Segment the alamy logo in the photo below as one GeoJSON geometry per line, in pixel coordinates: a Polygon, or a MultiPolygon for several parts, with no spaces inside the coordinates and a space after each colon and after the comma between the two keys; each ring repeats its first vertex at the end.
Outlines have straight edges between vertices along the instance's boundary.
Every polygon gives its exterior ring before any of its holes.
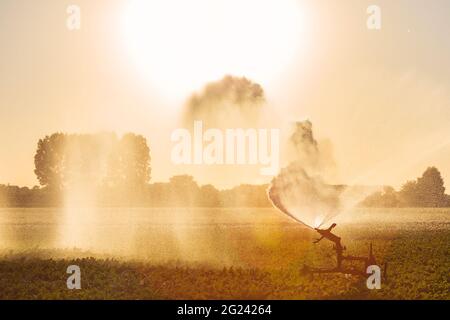
{"type": "Polygon", "coordinates": [[[370,275],[367,279],[366,284],[367,288],[371,290],[376,289],[381,289],[381,270],[379,266],[375,265],[371,265],[367,267],[366,273],[370,275]]]}
{"type": "Polygon", "coordinates": [[[81,26],[81,10],[79,6],[75,5],[69,5],[66,10],[66,11],[68,15],[66,22],[67,29],[71,31],[78,30],[80,30],[81,26]]]}
{"type": "Polygon", "coordinates": [[[194,121],[193,134],[188,129],[182,128],[174,130],[171,136],[171,141],[176,143],[172,148],[171,156],[172,162],[176,164],[213,165],[261,165],[260,171],[261,175],[273,176],[277,174],[279,169],[280,145],[280,134],[279,129],[272,129],[236,128],[223,130],[215,128],[210,128],[203,131],[203,121],[194,121]]]}
{"type": "Polygon", "coordinates": [[[71,265],[67,268],[66,273],[71,274],[68,278],[66,283],[69,290],[72,290],[77,289],[77,290],[81,289],[81,271],[79,266],[75,265],[71,265]]]}
{"type": "Polygon", "coordinates": [[[381,28],[381,9],[379,6],[375,5],[371,5],[367,8],[366,12],[370,15],[367,20],[367,28],[370,30],[380,30],[381,28]]]}

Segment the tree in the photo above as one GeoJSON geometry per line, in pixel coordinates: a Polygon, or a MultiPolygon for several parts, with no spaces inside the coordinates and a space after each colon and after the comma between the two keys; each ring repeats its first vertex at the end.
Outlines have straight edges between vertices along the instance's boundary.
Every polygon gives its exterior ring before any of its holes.
{"type": "Polygon", "coordinates": [[[447,199],[445,192],[444,182],[439,171],[434,167],[430,167],[415,181],[409,181],[404,185],[399,193],[399,195],[402,206],[413,207],[442,207],[447,205],[447,199]]]}
{"type": "Polygon", "coordinates": [[[179,206],[193,206],[198,198],[199,190],[198,184],[195,181],[192,176],[186,175],[178,175],[171,178],[169,182],[170,198],[172,205],[179,206]]]}
{"type": "Polygon", "coordinates": [[[444,207],[450,207],[450,195],[445,195],[445,198],[444,207]]]}
{"type": "Polygon", "coordinates": [[[397,193],[393,187],[387,186],[388,187],[384,187],[383,192],[382,206],[385,207],[397,207],[399,203],[397,193]]]}
{"type": "Polygon", "coordinates": [[[434,167],[429,167],[419,178],[413,181],[409,181],[404,184],[399,192],[396,192],[392,187],[385,188],[383,192],[377,192],[367,197],[362,203],[363,206],[372,207],[394,207],[398,206],[407,207],[450,207],[450,196],[446,195],[445,192],[444,182],[438,169],[434,167]]]}
{"type": "Polygon", "coordinates": [[[205,207],[216,207],[220,206],[220,193],[213,185],[209,184],[201,187],[199,191],[199,198],[196,203],[200,206],[205,207]]]}
{"type": "Polygon", "coordinates": [[[434,167],[429,167],[417,181],[417,188],[418,202],[421,207],[440,207],[445,205],[446,200],[444,182],[438,169],[434,167]]]}
{"type": "Polygon", "coordinates": [[[406,207],[417,207],[418,205],[418,200],[417,182],[415,181],[409,181],[404,184],[399,192],[399,197],[401,206],[406,207]]]}
{"type": "Polygon", "coordinates": [[[394,188],[389,186],[383,187],[383,191],[376,192],[368,196],[362,203],[363,206],[370,207],[378,207],[387,208],[396,207],[399,205],[399,201],[397,193],[394,188]]]}
{"type": "Polygon", "coordinates": [[[65,150],[66,135],[61,133],[56,133],[39,140],[36,154],[34,158],[35,166],[35,173],[40,184],[44,186],[56,189],[62,189],[63,185],[63,168],[64,164],[63,162],[65,150]]]}
{"type": "Polygon", "coordinates": [[[109,168],[109,179],[115,187],[140,188],[149,183],[151,176],[150,159],[150,151],[146,139],[142,136],[131,133],[127,133],[121,138],[110,157],[109,168]]]}
{"type": "Polygon", "coordinates": [[[115,187],[135,188],[144,186],[150,181],[150,160],[149,149],[145,137],[129,133],[118,140],[115,134],[106,133],[91,135],[87,134],[81,135],[56,133],[39,140],[35,158],[35,173],[41,185],[52,189],[61,190],[74,185],[81,186],[85,184],[99,186],[106,182],[115,187]]]}

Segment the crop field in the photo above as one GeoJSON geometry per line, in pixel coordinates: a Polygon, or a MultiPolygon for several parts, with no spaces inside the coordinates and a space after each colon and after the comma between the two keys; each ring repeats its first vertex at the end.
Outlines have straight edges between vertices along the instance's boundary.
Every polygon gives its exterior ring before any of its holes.
{"type": "MultiPolygon", "coordinates": [[[[312,276],[301,272],[303,266],[328,267],[335,265],[333,245],[325,240],[317,244],[311,243],[317,236],[315,232],[280,216],[275,210],[261,209],[228,209],[224,210],[202,209],[195,212],[186,209],[174,214],[168,208],[162,213],[156,209],[151,212],[123,212],[120,220],[117,212],[103,212],[95,225],[87,225],[96,237],[65,247],[61,243],[69,244],[74,235],[64,240],[59,213],[31,209],[10,211],[0,210],[0,299],[446,299],[450,299],[450,211],[441,209],[358,209],[350,215],[336,218],[338,225],[334,232],[341,237],[347,254],[366,256],[371,242],[378,265],[383,267],[387,262],[387,278],[382,278],[381,290],[369,290],[363,277],[340,274],[322,274],[312,276]],[[67,276],[66,270],[69,265],[78,265],[81,270],[81,290],[68,290],[66,284],[67,276]],[[108,222],[100,222],[106,216],[108,222]]],[[[79,235],[87,237],[81,230],[79,235]]]]}

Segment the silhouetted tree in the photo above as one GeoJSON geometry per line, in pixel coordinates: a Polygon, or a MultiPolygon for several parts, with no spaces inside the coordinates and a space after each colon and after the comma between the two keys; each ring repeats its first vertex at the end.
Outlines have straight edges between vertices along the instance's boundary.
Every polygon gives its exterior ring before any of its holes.
{"type": "Polygon", "coordinates": [[[162,207],[169,206],[170,204],[170,187],[169,183],[164,183],[158,182],[160,183],[154,183],[149,185],[148,189],[147,200],[147,204],[153,207],[162,207]]]}
{"type": "Polygon", "coordinates": [[[221,203],[220,198],[220,192],[212,185],[208,184],[200,187],[199,194],[197,201],[197,205],[203,207],[219,207],[221,203]]]}
{"type": "Polygon", "coordinates": [[[54,190],[60,190],[74,184],[82,185],[87,184],[99,186],[105,182],[110,186],[115,187],[133,188],[142,187],[150,181],[150,150],[144,137],[130,133],[118,140],[115,134],[71,135],[57,133],[39,140],[35,158],[35,173],[41,185],[54,190]]]}
{"type": "Polygon", "coordinates": [[[376,192],[368,196],[362,203],[363,206],[370,207],[382,207],[384,208],[395,207],[399,206],[399,201],[397,193],[394,188],[390,187],[391,186],[387,186],[383,188],[383,191],[376,192]]]}
{"type": "Polygon", "coordinates": [[[416,187],[417,191],[418,203],[423,207],[439,207],[444,206],[446,201],[445,192],[444,182],[438,169],[434,167],[430,167],[423,173],[422,177],[418,178],[416,187]]]}
{"type": "Polygon", "coordinates": [[[199,190],[198,184],[195,181],[192,176],[186,175],[177,175],[179,176],[174,176],[170,179],[169,184],[170,196],[170,200],[173,206],[194,206],[198,198],[199,190]]]}
{"type": "Polygon", "coordinates": [[[429,167],[423,174],[421,177],[414,181],[409,181],[404,184],[399,192],[395,192],[394,188],[385,188],[383,192],[377,192],[367,197],[362,203],[363,206],[374,207],[394,207],[398,206],[405,207],[443,207],[450,206],[450,199],[445,193],[444,182],[438,169],[434,167],[429,167]]]}
{"type": "Polygon", "coordinates": [[[434,167],[430,167],[423,173],[422,177],[420,177],[415,181],[409,181],[404,185],[399,193],[399,198],[400,196],[402,206],[415,207],[441,207],[447,205],[446,201],[444,182],[439,171],[434,167]]]}
{"type": "Polygon", "coordinates": [[[63,168],[64,164],[63,160],[65,156],[65,149],[66,135],[61,133],[56,133],[39,140],[36,154],[34,158],[35,166],[35,173],[40,184],[43,186],[49,187],[53,189],[61,189],[63,186],[63,168]]]}
{"type": "Polygon", "coordinates": [[[400,191],[399,192],[399,197],[401,206],[406,207],[415,207],[419,206],[418,199],[417,181],[407,181],[402,187],[400,191]]]}
{"type": "Polygon", "coordinates": [[[109,180],[114,187],[141,188],[149,182],[151,177],[150,159],[150,150],[144,137],[140,135],[136,135],[132,133],[128,133],[121,138],[110,157],[109,167],[109,180]]]}

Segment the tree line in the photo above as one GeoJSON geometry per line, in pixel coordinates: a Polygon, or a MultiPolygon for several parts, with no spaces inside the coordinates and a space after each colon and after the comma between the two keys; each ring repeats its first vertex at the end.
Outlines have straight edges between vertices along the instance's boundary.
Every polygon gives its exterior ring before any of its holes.
{"type": "MultiPolygon", "coordinates": [[[[241,185],[230,189],[220,190],[211,185],[199,185],[190,175],[179,175],[171,178],[169,182],[161,182],[144,185],[141,189],[136,189],[132,192],[123,192],[121,188],[101,187],[97,188],[96,205],[101,206],[131,206],[154,207],[272,207],[266,195],[267,185],[241,185]]],[[[64,205],[64,197],[62,193],[48,188],[36,186],[32,188],[7,185],[0,185],[0,207],[56,207],[64,205]]]]}
{"type": "Polygon", "coordinates": [[[444,181],[438,169],[434,167],[429,167],[421,176],[415,180],[407,181],[398,192],[393,187],[384,187],[382,191],[374,193],[366,198],[361,204],[361,206],[368,207],[450,207],[450,195],[445,194],[444,181]]]}
{"type": "Polygon", "coordinates": [[[204,207],[269,207],[270,204],[266,196],[267,185],[242,185],[226,190],[219,190],[211,185],[198,185],[192,176],[186,175],[174,176],[167,182],[150,183],[151,173],[150,149],[145,138],[140,135],[128,133],[120,137],[112,133],[90,134],[74,134],[56,133],[39,139],[34,159],[36,176],[40,185],[32,188],[7,185],[0,185],[0,207],[42,207],[63,205],[65,194],[78,191],[95,193],[95,205],[106,206],[135,206],[162,207],[166,206],[185,207],[193,206],[204,207]]]}
{"type": "MultiPolygon", "coordinates": [[[[145,138],[129,132],[120,137],[112,133],[90,134],[74,134],[56,133],[39,139],[34,159],[36,175],[40,185],[32,188],[7,185],[0,185],[0,207],[44,207],[64,205],[64,197],[67,192],[75,190],[95,193],[95,205],[104,206],[186,207],[272,207],[266,193],[268,185],[242,185],[226,190],[219,190],[213,185],[199,185],[192,176],[186,175],[173,176],[168,182],[150,183],[151,175],[151,165],[150,149],[145,138]]],[[[390,186],[370,195],[359,204],[364,207],[450,207],[450,196],[445,194],[444,182],[438,169],[430,167],[416,180],[406,182],[398,192],[390,186]]],[[[335,186],[341,190],[346,186],[335,186]]]]}

